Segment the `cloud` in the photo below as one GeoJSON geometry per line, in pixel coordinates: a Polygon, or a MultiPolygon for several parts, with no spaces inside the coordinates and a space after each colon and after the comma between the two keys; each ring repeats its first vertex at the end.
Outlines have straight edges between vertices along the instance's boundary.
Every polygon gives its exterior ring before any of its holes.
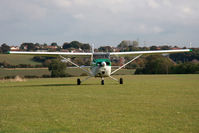
{"type": "Polygon", "coordinates": [[[73,16],[75,19],[79,19],[80,20],[85,18],[86,17],[82,14],[81,13],[77,14],[73,15],[73,16]]]}
{"type": "Polygon", "coordinates": [[[148,0],[147,2],[149,6],[149,7],[153,8],[157,8],[161,6],[158,4],[160,3],[156,2],[156,0],[148,0]]]}
{"type": "Polygon", "coordinates": [[[188,7],[184,7],[182,10],[185,14],[190,15],[194,14],[193,13],[192,9],[188,7]]]}
{"type": "Polygon", "coordinates": [[[198,27],[199,23],[199,1],[195,0],[138,0],[73,0],[18,0],[17,2],[14,0],[1,0],[0,3],[0,26],[1,29],[0,34],[0,43],[5,41],[8,42],[14,42],[11,40],[18,40],[17,43],[20,43],[20,40],[28,40],[47,42],[53,40],[58,42],[62,42],[75,39],[79,39],[85,42],[104,43],[109,42],[112,44],[118,43],[122,40],[127,38],[132,40],[138,37],[141,38],[156,41],[162,40],[163,41],[184,40],[189,40],[196,44],[199,40],[197,36],[199,29],[198,27]]]}
{"type": "Polygon", "coordinates": [[[72,2],[71,4],[71,1],[67,0],[52,0],[52,3],[56,5],[54,6],[57,6],[61,8],[66,8],[70,6],[71,6],[72,2]]]}

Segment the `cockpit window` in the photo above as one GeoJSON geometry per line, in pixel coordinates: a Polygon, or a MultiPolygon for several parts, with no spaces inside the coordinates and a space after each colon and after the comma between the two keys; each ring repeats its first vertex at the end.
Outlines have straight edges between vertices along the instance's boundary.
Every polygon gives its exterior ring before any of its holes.
{"type": "Polygon", "coordinates": [[[94,64],[96,64],[96,66],[102,66],[102,62],[105,62],[106,64],[106,66],[111,66],[111,63],[109,59],[95,59],[97,60],[93,60],[94,64]]]}
{"type": "Polygon", "coordinates": [[[110,62],[106,62],[106,65],[109,66],[110,64],[110,62]]]}

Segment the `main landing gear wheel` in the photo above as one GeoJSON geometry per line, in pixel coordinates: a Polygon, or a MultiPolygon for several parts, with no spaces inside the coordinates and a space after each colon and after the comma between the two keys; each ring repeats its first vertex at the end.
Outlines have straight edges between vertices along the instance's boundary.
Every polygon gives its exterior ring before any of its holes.
{"type": "Polygon", "coordinates": [[[123,78],[120,78],[120,84],[123,84],[123,78]]]}
{"type": "Polygon", "coordinates": [[[80,85],[81,83],[81,81],[78,77],[77,81],[77,85],[80,85]]]}
{"type": "Polygon", "coordinates": [[[101,85],[104,85],[104,80],[101,80],[101,85]]]}

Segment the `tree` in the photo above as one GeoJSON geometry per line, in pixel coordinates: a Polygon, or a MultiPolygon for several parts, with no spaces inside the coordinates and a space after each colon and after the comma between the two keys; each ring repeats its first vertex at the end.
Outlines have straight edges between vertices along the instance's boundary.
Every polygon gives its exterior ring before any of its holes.
{"type": "Polygon", "coordinates": [[[50,72],[51,70],[51,77],[66,77],[67,75],[65,71],[66,69],[66,64],[62,62],[57,59],[56,59],[52,60],[52,61],[49,66],[48,68],[50,72]]]}
{"type": "Polygon", "coordinates": [[[131,46],[136,47],[140,46],[139,45],[139,42],[137,41],[133,41],[133,45],[131,46]]]}
{"type": "MultiPolygon", "coordinates": [[[[28,51],[32,51],[36,50],[36,45],[32,43],[22,43],[20,47],[20,49],[27,50],[28,51]]],[[[37,45],[38,45],[38,44],[37,43],[37,45]]]]}
{"type": "Polygon", "coordinates": [[[151,45],[150,50],[157,50],[157,46],[152,46],[151,45]]]}
{"type": "Polygon", "coordinates": [[[108,46],[101,46],[101,47],[97,49],[101,52],[113,52],[113,51],[112,47],[108,46]]]}
{"type": "Polygon", "coordinates": [[[170,58],[176,62],[184,62],[191,61],[195,59],[199,60],[199,49],[195,48],[195,50],[193,47],[192,51],[193,50],[192,52],[182,53],[180,53],[170,54],[170,58]]]}
{"type": "Polygon", "coordinates": [[[116,47],[124,49],[127,48],[128,48],[129,45],[127,41],[124,40],[116,47]]]}
{"type": "Polygon", "coordinates": [[[73,41],[69,43],[67,42],[66,41],[63,45],[63,49],[69,49],[73,48],[76,49],[80,49],[81,48],[83,50],[90,50],[90,48],[91,48],[89,44],[84,44],[77,41],[73,41]]]}
{"type": "Polygon", "coordinates": [[[62,49],[66,49],[71,48],[71,47],[70,43],[66,42],[65,42],[62,47],[64,48],[62,49]]]}
{"type": "Polygon", "coordinates": [[[171,48],[169,46],[165,45],[160,47],[162,48],[160,49],[165,50],[169,50],[171,48]]]}
{"type": "Polygon", "coordinates": [[[36,50],[36,48],[34,44],[32,43],[28,43],[27,48],[28,51],[32,51],[36,50]]]}
{"type": "Polygon", "coordinates": [[[193,74],[199,71],[199,64],[191,63],[192,62],[188,62],[180,64],[179,64],[175,66],[174,65],[171,69],[171,73],[174,74],[193,74]]]}
{"type": "Polygon", "coordinates": [[[70,41],[71,48],[73,48],[77,49],[81,48],[81,44],[82,45],[80,42],[76,41],[72,41],[71,43],[70,41]]]}
{"type": "Polygon", "coordinates": [[[6,44],[5,43],[1,45],[1,49],[2,53],[8,53],[10,51],[10,47],[6,44]]]}
{"type": "Polygon", "coordinates": [[[84,50],[90,50],[91,48],[92,47],[88,44],[82,44],[81,49],[84,50]]]}
{"type": "Polygon", "coordinates": [[[166,57],[159,55],[149,55],[151,56],[147,56],[146,59],[145,67],[141,69],[139,67],[138,71],[137,68],[135,73],[138,74],[142,73],[143,74],[168,74],[170,72],[170,68],[175,64],[167,57],[166,57]]]}

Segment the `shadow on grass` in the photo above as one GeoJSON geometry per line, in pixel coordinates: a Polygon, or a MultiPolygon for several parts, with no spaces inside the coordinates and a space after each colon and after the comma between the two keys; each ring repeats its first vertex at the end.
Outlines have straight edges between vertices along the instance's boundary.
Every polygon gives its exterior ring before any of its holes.
{"type": "Polygon", "coordinates": [[[40,86],[56,86],[54,87],[59,86],[84,86],[87,85],[85,86],[90,85],[98,85],[96,84],[83,84],[79,85],[75,84],[44,84],[42,85],[37,85],[40,86]]]}
{"type": "MultiPolygon", "coordinates": [[[[39,85],[35,84],[37,85],[23,85],[9,86],[4,86],[7,87],[57,87],[72,86],[102,86],[101,84],[83,84],[79,85],[75,84],[37,84],[39,85]]],[[[104,85],[104,86],[111,85],[118,85],[114,83],[108,83],[104,85]]]]}

